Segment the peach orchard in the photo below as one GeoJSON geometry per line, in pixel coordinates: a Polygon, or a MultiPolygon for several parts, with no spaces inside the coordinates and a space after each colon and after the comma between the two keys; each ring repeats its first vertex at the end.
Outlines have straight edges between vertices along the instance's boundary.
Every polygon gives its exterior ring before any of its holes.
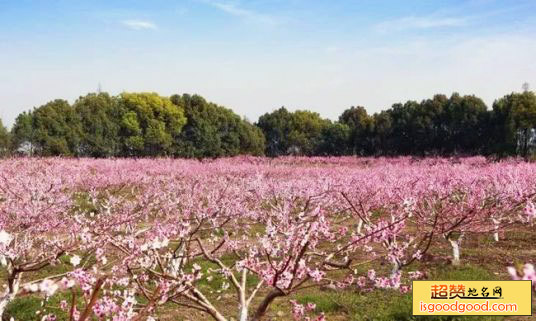
{"type": "MultiPolygon", "coordinates": [[[[122,160],[58,159],[9,159],[0,161],[0,262],[4,271],[0,296],[0,315],[18,296],[35,295],[42,297],[44,308],[57,295],[64,296],[55,310],[42,311],[42,320],[55,320],[60,312],[71,320],[158,320],[160,310],[196,310],[215,320],[263,320],[275,301],[287,302],[295,320],[323,320],[325,315],[315,312],[313,304],[301,304],[291,299],[291,295],[312,287],[328,287],[335,290],[389,288],[404,292],[410,291],[410,280],[423,277],[424,273],[412,268],[428,251],[442,242],[451,247],[451,265],[464,261],[464,237],[471,232],[489,233],[490,239],[499,241],[504,229],[517,225],[530,225],[536,217],[536,165],[515,160],[490,162],[482,158],[412,160],[408,158],[283,158],[273,159],[241,157],[206,161],[159,159],[122,160]],[[379,258],[389,269],[379,267],[362,274],[355,267],[372,258],[379,258]],[[208,292],[202,285],[213,282],[222,283],[216,293],[208,292]],[[232,309],[219,302],[223,293],[234,298],[232,309]]],[[[522,269],[505,266],[514,279],[536,279],[534,267],[527,261],[522,269]]]]}

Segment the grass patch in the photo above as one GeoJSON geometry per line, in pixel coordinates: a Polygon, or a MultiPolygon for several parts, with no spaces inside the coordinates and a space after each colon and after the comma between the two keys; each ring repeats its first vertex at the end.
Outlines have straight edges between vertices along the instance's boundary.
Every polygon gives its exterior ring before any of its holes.
{"type": "Polygon", "coordinates": [[[487,270],[481,267],[471,265],[470,264],[457,267],[448,265],[450,266],[439,267],[431,272],[429,279],[432,280],[449,280],[472,281],[493,280],[497,280],[497,276],[491,273],[487,270]]]}
{"type": "Polygon", "coordinates": [[[340,298],[340,294],[336,293],[326,292],[318,292],[316,293],[311,293],[302,295],[297,298],[297,302],[301,304],[305,304],[312,303],[316,304],[315,312],[319,313],[322,312],[329,314],[330,313],[345,311],[345,306],[341,302],[340,298]]]}
{"type": "MultiPolygon", "coordinates": [[[[72,298],[70,293],[66,292],[59,292],[43,303],[43,298],[36,295],[25,296],[17,298],[8,305],[2,319],[4,321],[9,321],[11,317],[15,320],[34,321],[40,321],[43,316],[51,313],[57,316],[56,321],[68,321],[69,317],[67,313],[59,308],[60,303],[63,299],[70,303],[72,298]]],[[[83,300],[81,297],[81,293],[77,293],[77,303],[79,309],[84,308],[83,300]]]]}
{"type": "MultiPolygon", "coordinates": [[[[360,292],[351,290],[339,291],[317,291],[301,294],[296,297],[297,301],[302,304],[312,303],[316,304],[316,313],[324,312],[328,318],[333,317],[337,320],[344,314],[344,320],[357,321],[456,321],[463,320],[494,321],[503,320],[505,317],[475,316],[462,317],[454,316],[412,316],[412,293],[403,294],[395,290],[382,290],[378,289],[370,292],[360,292]]],[[[496,276],[483,268],[471,265],[465,265],[459,267],[443,266],[431,271],[429,276],[429,280],[497,280],[496,276]]]]}
{"type": "Polygon", "coordinates": [[[41,299],[36,297],[31,296],[27,296],[16,299],[8,305],[2,319],[4,321],[9,321],[11,317],[16,320],[35,320],[39,317],[35,314],[37,310],[41,309],[41,299]]]}

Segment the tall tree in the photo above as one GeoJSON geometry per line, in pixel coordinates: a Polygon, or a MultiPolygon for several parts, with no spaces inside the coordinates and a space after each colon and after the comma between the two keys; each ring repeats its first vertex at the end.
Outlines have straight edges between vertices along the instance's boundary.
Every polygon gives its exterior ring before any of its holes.
{"type": "Polygon", "coordinates": [[[10,148],[10,134],[7,129],[3,124],[2,120],[0,118],[0,157],[3,157],[9,154],[10,148]]]}
{"type": "Polygon", "coordinates": [[[77,114],[67,101],[63,100],[57,99],[39,107],[28,113],[24,113],[18,116],[13,129],[14,145],[15,149],[22,152],[44,156],[57,156],[61,155],[70,156],[74,156],[79,154],[80,133],[80,122],[77,114]]]}
{"type": "Polygon", "coordinates": [[[29,155],[33,155],[34,151],[35,140],[34,133],[32,115],[32,111],[27,111],[29,112],[24,112],[18,115],[13,126],[11,130],[11,144],[13,152],[29,155]]]}
{"type": "Polygon", "coordinates": [[[376,156],[383,155],[393,155],[396,151],[390,146],[390,142],[392,133],[392,121],[390,113],[386,111],[382,111],[373,115],[374,123],[373,140],[372,144],[373,148],[372,154],[376,156]]]}
{"type": "Polygon", "coordinates": [[[348,145],[349,143],[350,152],[355,155],[367,155],[373,153],[374,148],[373,143],[374,117],[369,116],[365,108],[361,106],[352,107],[344,111],[339,118],[339,122],[346,125],[350,131],[348,145]]]}
{"type": "Polygon", "coordinates": [[[422,135],[423,123],[419,124],[416,115],[416,111],[420,104],[414,101],[409,101],[403,104],[399,103],[393,105],[392,108],[387,111],[389,113],[391,121],[391,128],[390,135],[388,139],[388,149],[391,153],[399,155],[408,155],[417,153],[419,140],[423,137],[418,137],[418,135],[422,135]]]}
{"type": "Polygon", "coordinates": [[[414,140],[414,145],[411,151],[412,154],[427,155],[436,155],[442,153],[442,148],[441,139],[443,136],[440,130],[443,128],[442,119],[448,99],[445,95],[436,95],[431,99],[423,100],[419,105],[411,104],[413,108],[411,112],[410,131],[410,139],[414,140]]]}
{"type": "Polygon", "coordinates": [[[326,156],[329,155],[336,156],[340,156],[347,155],[352,153],[351,143],[351,130],[349,126],[343,123],[337,122],[330,124],[323,128],[321,142],[317,154],[326,156]]]}
{"type": "Polygon", "coordinates": [[[282,155],[286,155],[289,150],[290,145],[288,139],[287,139],[292,129],[293,123],[293,115],[284,106],[270,113],[266,113],[260,117],[256,125],[263,131],[266,141],[266,154],[269,156],[274,157],[282,155]]]}
{"type": "Polygon", "coordinates": [[[264,151],[264,137],[260,130],[228,109],[206,101],[205,99],[197,95],[192,96],[186,94],[182,95],[175,95],[171,97],[172,102],[184,109],[187,121],[183,131],[177,141],[177,155],[184,157],[209,157],[232,156],[240,154],[262,155],[264,151]]]}
{"type": "Polygon", "coordinates": [[[240,154],[247,154],[256,156],[260,156],[264,155],[265,147],[265,138],[262,130],[258,127],[252,124],[248,121],[244,119],[239,124],[239,131],[238,129],[240,144],[240,154]]]}
{"type": "Polygon", "coordinates": [[[489,120],[489,115],[486,105],[480,98],[473,96],[464,96],[454,93],[448,100],[444,108],[444,113],[440,120],[442,128],[441,135],[443,139],[439,143],[442,148],[444,154],[460,153],[463,154],[476,154],[484,152],[489,138],[488,124],[489,120]]]}
{"type": "Polygon", "coordinates": [[[118,100],[114,97],[112,97],[106,93],[99,93],[97,94],[91,93],[87,95],[79,98],[74,104],[74,108],[80,119],[82,132],[81,131],[80,155],[95,157],[105,157],[116,156],[119,152],[120,142],[118,137],[120,124],[119,119],[118,100]]]}
{"type": "Polygon", "coordinates": [[[174,151],[173,148],[174,141],[178,138],[186,121],[182,108],[172,103],[168,98],[162,97],[155,93],[122,93],[119,98],[118,116],[119,120],[119,132],[122,155],[129,156],[153,156],[172,155],[174,151]]]}
{"type": "Polygon", "coordinates": [[[305,110],[298,110],[293,113],[292,123],[292,127],[288,137],[291,153],[301,155],[312,156],[318,154],[318,150],[322,142],[322,133],[324,132],[325,128],[329,126],[331,122],[329,120],[321,118],[318,113],[305,110]]]}
{"type": "Polygon", "coordinates": [[[512,93],[494,102],[493,107],[494,143],[495,148],[494,152],[501,154],[513,154],[517,152],[524,156],[528,155],[530,138],[534,135],[533,130],[536,126],[536,95],[530,91],[526,91],[522,93],[512,93]]]}
{"type": "Polygon", "coordinates": [[[267,147],[266,152],[268,156],[276,156],[292,154],[311,156],[317,154],[322,142],[322,133],[326,127],[330,124],[329,120],[322,119],[318,113],[303,110],[299,110],[291,113],[286,108],[282,107],[270,113],[267,113],[260,117],[257,126],[261,128],[266,138],[267,147]]]}

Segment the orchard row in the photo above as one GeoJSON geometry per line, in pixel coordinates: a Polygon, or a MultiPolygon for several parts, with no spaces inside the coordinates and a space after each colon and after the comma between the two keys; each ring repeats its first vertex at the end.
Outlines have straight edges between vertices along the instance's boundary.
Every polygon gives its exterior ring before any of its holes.
{"type": "MultiPolygon", "coordinates": [[[[43,298],[42,320],[54,320],[62,316],[69,320],[157,320],[164,310],[196,310],[215,320],[262,320],[276,300],[288,300],[295,319],[315,318],[322,321],[323,315],[312,316],[312,305],[301,305],[287,297],[311,287],[362,289],[387,288],[410,291],[408,279],[423,277],[413,264],[442,242],[452,247],[452,265],[463,261],[463,240],[469,232],[488,233],[496,242],[504,229],[517,224],[531,224],[536,217],[536,165],[519,161],[488,162],[483,158],[413,160],[409,158],[283,158],[273,159],[241,157],[208,161],[157,159],[101,160],[79,159],[8,159],[0,162],[0,262],[4,269],[0,299],[0,314],[19,296],[35,295],[43,298]],[[389,263],[388,270],[379,266],[362,274],[357,267],[375,257],[389,263]],[[51,302],[60,302],[52,309],[51,302]]],[[[514,278],[535,279],[534,268],[528,263],[523,271],[508,269],[514,278]]]]}

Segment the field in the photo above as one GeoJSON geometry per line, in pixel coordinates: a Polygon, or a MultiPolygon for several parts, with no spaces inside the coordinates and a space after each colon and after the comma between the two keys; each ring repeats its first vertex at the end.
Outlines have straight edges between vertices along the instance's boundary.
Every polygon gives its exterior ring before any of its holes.
{"type": "MultiPolygon", "coordinates": [[[[238,157],[214,160],[134,159],[8,159],[0,161],[0,248],[1,278],[0,311],[3,320],[218,320],[421,320],[411,314],[411,281],[417,279],[442,280],[509,280],[513,278],[536,279],[536,274],[529,264],[536,262],[536,232],[532,222],[536,219],[536,164],[513,160],[491,162],[482,157],[466,158],[307,158],[287,157],[279,158],[238,157]]],[[[528,320],[520,317],[472,317],[471,320],[528,320]]],[[[456,320],[461,318],[429,317],[422,320],[456,320]]]]}

